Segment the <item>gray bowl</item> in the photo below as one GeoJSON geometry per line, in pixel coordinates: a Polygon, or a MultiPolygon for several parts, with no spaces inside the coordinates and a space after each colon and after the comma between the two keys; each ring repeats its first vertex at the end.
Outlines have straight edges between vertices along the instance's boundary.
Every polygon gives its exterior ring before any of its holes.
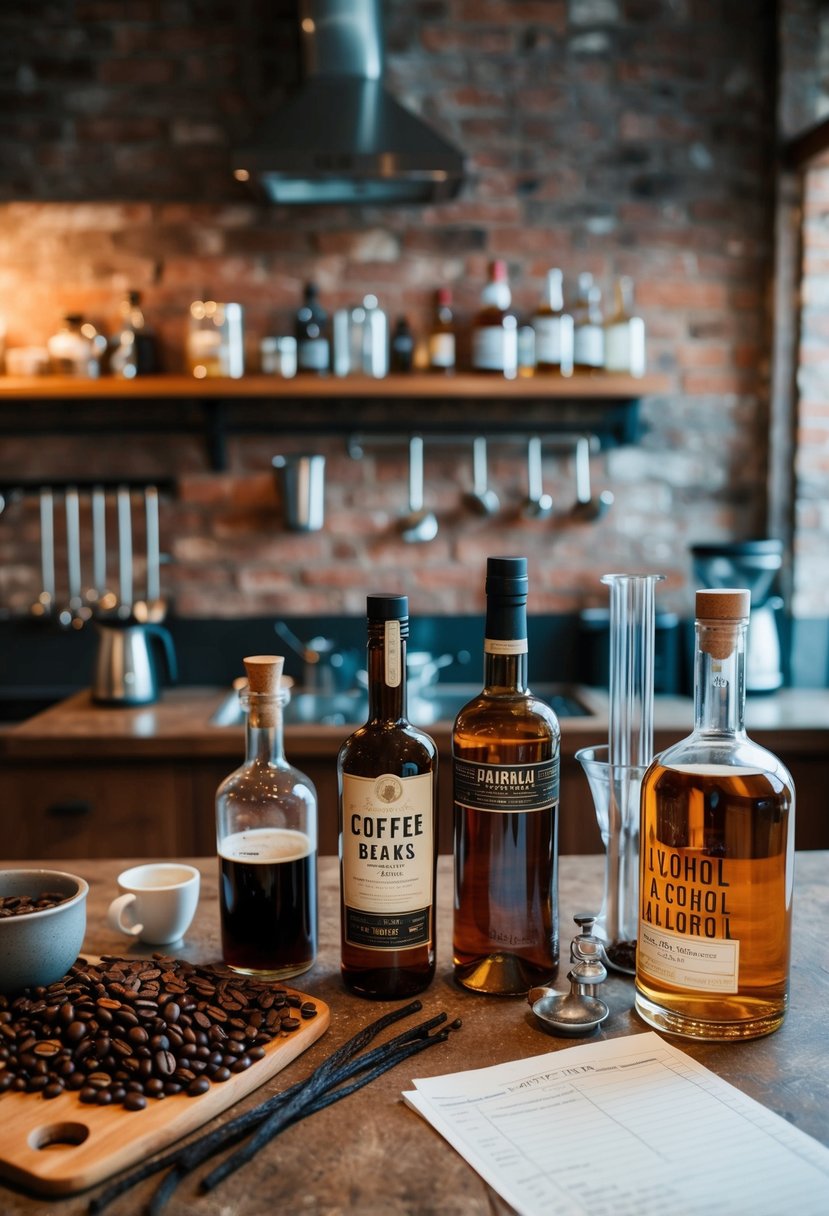
{"type": "Polygon", "coordinates": [[[65,894],[68,898],[56,906],[30,913],[0,919],[0,992],[7,993],[32,985],[49,985],[65,975],[78,958],[86,929],[86,901],[89,889],[85,879],[61,871],[42,869],[0,869],[0,896],[25,895],[37,897],[47,892],[65,894]]]}

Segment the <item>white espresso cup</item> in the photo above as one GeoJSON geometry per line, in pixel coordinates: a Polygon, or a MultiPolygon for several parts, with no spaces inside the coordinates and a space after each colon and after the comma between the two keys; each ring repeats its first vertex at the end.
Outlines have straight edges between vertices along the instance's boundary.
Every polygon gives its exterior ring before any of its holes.
{"type": "Polygon", "coordinates": [[[200,873],[195,867],[176,862],[155,862],[132,867],[119,875],[117,881],[122,894],[112,901],[108,911],[108,922],[112,929],[140,939],[147,944],[163,945],[179,941],[190,926],[198,903],[200,884],[200,873]]]}

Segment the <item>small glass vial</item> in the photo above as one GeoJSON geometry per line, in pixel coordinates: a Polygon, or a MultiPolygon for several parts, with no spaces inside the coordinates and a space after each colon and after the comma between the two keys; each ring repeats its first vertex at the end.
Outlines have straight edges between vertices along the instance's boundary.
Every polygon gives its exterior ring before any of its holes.
{"type": "Polygon", "coordinates": [[[745,651],[750,599],[748,590],[721,588],[696,592],[695,724],[692,734],[655,757],[642,780],[640,848],[640,911],[636,966],[635,1009],[650,1026],[685,1037],[709,1040],[747,1039],[766,1034],[780,1026],[787,1008],[794,862],[794,788],[788,772],[774,754],[750,740],[744,729],[745,651]]]}
{"type": "Polygon", "coordinates": [[[224,963],[239,973],[280,980],[309,970],[317,953],[317,795],[311,779],[288,763],[283,750],[282,710],[289,693],[280,687],[283,657],[264,655],[245,658],[248,686],[239,696],[246,714],[246,761],[220,784],[216,796],[222,948],[224,963]]]}

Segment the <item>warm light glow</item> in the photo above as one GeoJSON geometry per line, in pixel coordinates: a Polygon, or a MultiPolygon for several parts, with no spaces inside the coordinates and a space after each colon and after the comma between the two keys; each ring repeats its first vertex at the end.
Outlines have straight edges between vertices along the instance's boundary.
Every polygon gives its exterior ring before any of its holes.
{"type": "Polygon", "coordinates": [[[315,32],[315,23],[312,17],[304,17],[301,23],[301,27],[303,32],[310,35],[315,32]]]}
{"type": "Polygon", "coordinates": [[[234,177],[241,182],[248,182],[250,179],[250,174],[248,170],[242,168],[234,170],[234,177]]]}

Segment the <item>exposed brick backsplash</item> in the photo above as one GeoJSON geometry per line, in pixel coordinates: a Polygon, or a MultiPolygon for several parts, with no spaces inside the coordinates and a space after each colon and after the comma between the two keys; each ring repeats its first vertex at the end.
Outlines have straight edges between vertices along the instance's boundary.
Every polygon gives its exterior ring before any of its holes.
{"type": "MultiPolygon", "coordinates": [[[[517,511],[527,487],[523,451],[492,456],[491,476],[504,508],[492,521],[475,517],[461,501],[472,480],[469,450],[426,450],[426,496],[441,518],[437,540],[421,547],[403,545],[396,526],[407,496],[404,449],[352,461],[339,438],[317,434],[286,443],[264,435],[230,439],[228,471],[213,473],[199,438],[3,438],[0,478],[176,477],[177,494],[162,501],[163,587],[181,613],[201,616],[363,612],[365,592],[380,583],[408,588],[414,612],[455,613],[481,610],[484,557],[495,551],[528,552],[533,567],[532,610],[566,613],[607,600],[599,578],[606,569],[660,570],[669,576],[658,592],[662,603],[686,612],[691,602],[690,542],[763,534],[765,516],[768,283],[772,270],[774,103],[767,72],[776,32],[772,7],[743,0],[724,6],[485,0],[386,3],[388,88],[465,149],[471,172],[460,198],[423,208],[273,208],[254,202],[227,174],[226,153],[252,117],[298,80],[294,5],[270,0],[131,5],[55,0],[35,23],[0,13],[0,35],[17,76],[8,82],[0,152],[16,168],[0,181],[0,304],[11,345],[43,343],[66,311],[81,311],[111,332],[123,290],[139,288],[169,371],[181,370],[187,307],[201,293],[244,303],[251,348],[264,333],[286,331],[306,280],[314,278],[330,311],[375,289],[392,320],[404,312],[422,333],[435,286],[451,284],[459,318],[469,322],[491,257],[506,257],[518,309],[531,310],[550,265],[561,265],[571,289],[579,270],[590,269],[608,292],[615,274],[631,273],[648,330],[650,367],[668,375],[671,392],[643,402],[643,442],[593,458],[594,485],[614,491],[615,507],[599,523],[574,523],[568,513],[574,494],[572,460],[549,454],[543,473],[557,510],[549,521],[528,521],[517,511]],[[269,462],[276,450],[312,445],[328,457],[326,529],[307,536],[286,532],[269,462]]],[[[37,505],[30,497],[0,515],[0,606],[26,612],[39,581],[37,505]]],[[[521,422],[508,402],[503,417],[521,422]]]]}

